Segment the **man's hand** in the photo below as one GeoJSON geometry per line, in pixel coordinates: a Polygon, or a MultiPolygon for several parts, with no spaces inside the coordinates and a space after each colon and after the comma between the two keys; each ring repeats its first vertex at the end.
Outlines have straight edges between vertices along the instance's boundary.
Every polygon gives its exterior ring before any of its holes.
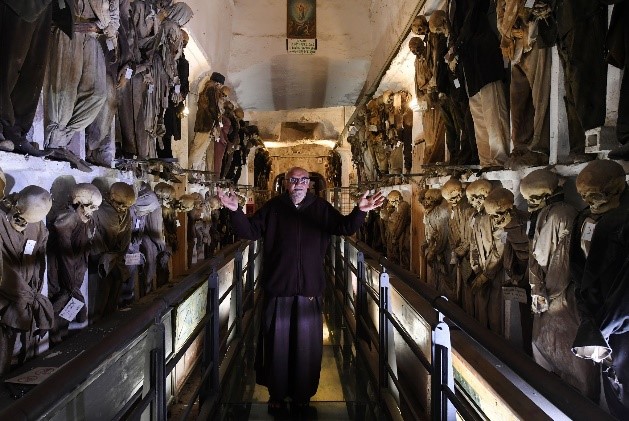
{"type": "Polygon", "coordinates": [[[376,192],[374,195],[367,197],[368,191],[365,191],[357,203],[358,208],[362,211],[367,212],[373,209],[380,207],[383,203],[385,199],[381,191],[376,192]]]}
{"type": "Polygon", "coordinates": [[[236,211],[238,207],[238,196],[231,189],[227,190],[227,189],[221,190],[223,189],[218,189],[217,195],[223,206],[232,211],[236,211]]]}

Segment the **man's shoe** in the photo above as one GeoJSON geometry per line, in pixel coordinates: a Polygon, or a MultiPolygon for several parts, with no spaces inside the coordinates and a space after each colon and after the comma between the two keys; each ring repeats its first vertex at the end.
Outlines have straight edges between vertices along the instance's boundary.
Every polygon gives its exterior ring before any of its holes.
{"type": "Polygon", "coordinates": [[[627,143],[610,151],[608,154],[609,159],[629,161],[629,143],[627,143]]]}

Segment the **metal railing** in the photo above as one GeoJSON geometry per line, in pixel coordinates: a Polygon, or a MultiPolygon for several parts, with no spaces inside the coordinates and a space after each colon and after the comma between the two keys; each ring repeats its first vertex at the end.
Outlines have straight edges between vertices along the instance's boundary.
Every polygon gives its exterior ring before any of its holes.
{"type": "Polygon", "coordinates": [[[255,291],[260,255],[256,242],[240,242],[224,248],[216,258],[202,264],[189,276],[150,295],[127,312],[118,312],[103,324],[91,326],[53,350],[62,354],[66,348],[78,350],[72,359],[58,369],[49,377],[12,404],[0,410],[0,419],[73,419],[70,414],[94,410],[86,419],[139,419],[166,420],[168,400],[167,392],[168,384],[176,374],[176,367],[188,354],[197,341],[203,341],[200,360],[201,382],[192,394],[182,419],[187,419],[195,401],[199,400],[199,419],[209,419],[219,408],[222,382],[228,377],[230,368],[241,345],[240,341],[251,325],[258,300],[255,291]],[[125,393],[125,381],[120,382],[121,393],[116,394],[106,390],[92,390],[101,384],[115,383],[120,370],[129,370],[124,374],[129,376],[133,369],[137,370],[138,384],[132,383],[133,393],[125,393]],[[75,345],[86,338],[100,333],[99,339],[89,341],[92,345],[82,350],[75,345]],[[90,403],[98,400],[100,410],[90,408],[90,403]],[[148,360],[148,368],[142,371],[142,358],[148,360]],[[178,339],[180,331],[186,337],[178,339]],[[227,321],[222,313],[229,313],[227,321]]]}
{"type": "MultiPolygon", "coordinates": [[[[484,328],[460,308],[446,299],[411,272],[389,261],[363,243],[347,238],[335,237],[326,264],[334,293],[343,310],[343,314],[353,336],[356,355],[372,362],[366,366],[371,367],[370,376],[379,393],[380,404],[392,419],[418,419],[455,420],[457,415],[466,420],[490,419],[469,395],[468,391],[454,376],[452,338],[456,337],[487,354],[486,360],[495,366],[499,366],[488,359],[495,358],[506,365],[502,381],[509,383],[516,390],[526,383],[536,396],[527,396],[525,391],[521,396],[500,399],[518,399],[517,407],[529,415],[535,413],[542,418],[607,419],[612,418],[595,404],[553,374],[546,371],[504,339],[484,328]],[[394,335],[400,337],[430,378],[429,406],[424,408],[399,380],[395,359],[394,335]],[[412,336],[392,309],[391,294],[393,290],[418,303],[417,313],[431,329],[430,350],[428,355],[412,336]],[[377,321],[372,308],[370,314],[369,299],[377,308],[377,321]],[[377,276],[368,276],[368,272],[377,276]]],[[[484,373],[475,372],[475,376],[483,377],[484,373]]],[[[498,390],[496,396],[506,392],[498,390]]]]}

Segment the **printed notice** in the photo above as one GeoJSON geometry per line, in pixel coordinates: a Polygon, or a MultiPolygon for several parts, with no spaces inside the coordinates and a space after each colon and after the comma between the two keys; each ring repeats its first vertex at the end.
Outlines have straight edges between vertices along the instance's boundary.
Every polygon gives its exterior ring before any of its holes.
{"type": "Polygon", "coordinates": [[[520,303],[527,303],[527,296],[525,288],[513,287],[503,287],[502,289],[503,293],[503,297],[505,301],[509,300],[510,301],[516,301],[520,303]]]}
{"type": "Polygon", "coordinates": [[[84,307],[84,303],[80,301],[73,297],[66,305],[59,314],[59,316],[68,321],[73,321],[80,310],[84,307]]]}
{"type": "Polygon", "coordinates": [[[582,240],[587,241],[591,241],[595,228],[595,224],[590,222],[586,222],[582,234],[582,240]]]}
{"type": "Polygon", "coordinates": [[[287,49],[289,54],[293,54],[310,55],[315,54],[317,47],[316,39],[287,39],[287,49]]]}
{"type": "Polygon", "coordinates": [[[136,266],[142,264],[142,253],[129,253],[125,255],[125,265],[130,266],[136,266]]]}
{"type": "Polygon", "coordinates": [[[58,367],[38,367],[12,378],[5,380],[6,383],[23,384],[36,385],[42,382],[56,371],[58,370],[58,367]]]}
{"type": "Polygon", "coordinates": [[[31,255],[33,254],[36,243],[36,241],[34,240],[30,240],[29,238],[26,243],[24,249],[24,255],[31,255]]]}

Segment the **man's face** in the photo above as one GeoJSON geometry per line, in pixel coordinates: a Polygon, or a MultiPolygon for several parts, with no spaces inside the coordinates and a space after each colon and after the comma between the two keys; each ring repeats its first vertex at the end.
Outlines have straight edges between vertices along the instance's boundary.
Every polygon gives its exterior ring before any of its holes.
{"type": "Polygon", "coordinates": [[[286,174],[285,182],[285,186],[288,193],[291,199],[294,204],[299,204],[305,197],[310,181],[308,171],[299,170],[294,170],[286,174]]]}

